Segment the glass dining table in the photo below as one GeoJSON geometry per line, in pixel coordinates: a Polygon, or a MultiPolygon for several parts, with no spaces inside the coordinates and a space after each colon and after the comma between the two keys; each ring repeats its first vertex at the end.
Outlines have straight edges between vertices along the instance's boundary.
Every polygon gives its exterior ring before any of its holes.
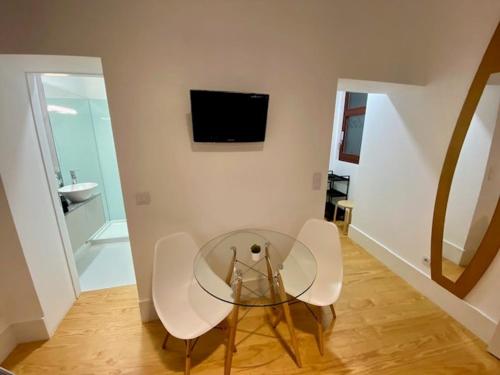
{"type": "Polygon", "coordinates": [[[294,238],[282,233],[270,230],[254,229],[246,229],[223,234],[209,241],[199,250],[194,263],[194,276],[203,290],[217,299],[234,305],[229,322],[229,336],[225,361],[225,374],[230,374],[240,306],[251,307],[272,307],[276,314],[275,326],[283,317],[287,324],[296,363],[300,368],[302,364],[296,336],[290,311],[289,303],[308,291],[315,279],[317,270],[315,257],[306,245],[294,238]],[[232,293],[227,293],[227,286],[221,287],[222,283],[231,287],[232,293]]]}

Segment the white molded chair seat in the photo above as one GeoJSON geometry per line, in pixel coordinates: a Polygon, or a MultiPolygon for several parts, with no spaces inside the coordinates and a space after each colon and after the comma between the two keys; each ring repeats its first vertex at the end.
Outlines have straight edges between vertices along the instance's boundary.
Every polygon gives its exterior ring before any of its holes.
{"type": "MultiPolygon", "coordinates": [[[[324,220],[316,219],[310,219],[303,226],[298,236],[297,240],[305,245],[313,254],[316,260],[317,266],[316,278],[309,290],[297,298],[302,301],[317,306],[329,306],[336,302],[341,292],[343,276],[343,267],[340,241],[337,226],[324,220]]],[[[284,268],[282,272],[283,281],[286,292],[291,295],[297,295],[301,291],[294,288],[294,280],[302,271],[300,262],[291,261],[295,253],[293,248],[288,257],[284,262],[284,268]]]]}
{"type": "Polygon", "coordinates": [[[341,282],[335,282],[326,285],[322,288],[317,287],[315,284],[307,291],[303,294],[297,298],[301,301],[312,305],[319,306],[329,306],[335,303],[340,295],[342,284],[341,282]]]}
{"type": "MultiPolygon", "coordinates": [[[[302,228],[298,236],[297,240],[309,248],[315,257],[317,265],[317,272],[316,277],[311,287],[303,294],[296,298],[308,304],[321,307],[330,306],[332,312],[335,318],[335,311],[333,305],[339,297],[342,288],[343,272],[342,252],[338,230],[335,224],[319,219],[309,219],[302,228]]],[[[298,279],[307,267],[301,267],[300,261],[295,260],[300,253],[292,248],[290,253],[284,263],[283,271],[281,271],[285,290],[288,294],[297,296],[301,291],[294,287],[294,279],[298,279]]],[[[320,338],[320,351],[323,355],[323,333],[321,325],[321,308],[318,312],[320,316],[315,316],[318,323],[320,338]]]]}
{"type": "MultiPolygon", "coordinates": [[[[186,340],[186,373],[189,373],[190,363],[190,355],[193,345],[192,341],[216,326],[232,312],[233,304],[221,301],[210,295],[202,289],[194,277],[193,272],[194,261],[198,248],[192,237],[186,233],[176,233],[160,239],[155,246],[152,290],[154,306],[161,321],[168,333],[180,339],[186,340]]],[[[231,300],[232,296],[232,289],[222,280],[211,271],[207,266],[206,270],[215,286],[231,300]]]]}
{"type": "MultiPolygon", "coordinates": [[[[180,339],[192,339],[200,336],[216,326],[228,316],[232,310],[233,306],[229,303],[220,301],[215,298],[202,289],[193,277],[190,283],[179,290],[177,298],[173,299],[166,293],[159,292],[154,299],[155,308],[162,323],[170,334],[180,339]]],[[[228,286],[228,299],[231,299],[232,291],[228,286]]]]}

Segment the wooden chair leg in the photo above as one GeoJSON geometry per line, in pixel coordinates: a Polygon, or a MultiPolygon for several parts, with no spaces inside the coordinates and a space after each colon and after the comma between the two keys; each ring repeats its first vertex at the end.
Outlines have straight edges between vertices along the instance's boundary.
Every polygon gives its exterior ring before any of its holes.
{"type": "Polygon", "coordinates": [[[191,357],[192,345],[192,341],[193,340],[189,339],[185,341],[186,345],[186,351],[185,370],[185,375],[189,375],[190,374],[191,364],[191,357]]]}
{"type": "Polygon", "coordinates": [[[267,246],[266,245],[265,254],[266,263],[267,271],[267,276],[269,288],[271,296],[271,300],[274,304],[276,301],[276,297],[275,293],[273,279],[274,281],[272,267],[269,255],[269,251],[267,246]]]}
{"type": "Polygon", "coordinates": [[[324,353],[324,340],[323,319],[323,311],[321,306],[318,306],[318,314],[315,320],[316,320],[318,332],[318,343],[320,354],[323,355],[324,353]]]}
{"type": "Polygon", "coordinates": [[[334,306],[332,303],[330,306],[331,313],[332,311],[333,319],[336,319],[336,313],[334,307],[334,306]]]}
{"type": "Polygon", "coordinates": [[[332,222],[335,223],[336,223],[337,211],[338,207],[336,202],[335,204],[334,212],[333,216],[333,218],[332,222]]]}
{"type": "MultiPolygon", "coordinates": [[[[318,348],[321,355],[325,354],[324,353],[324,337],[323,316],[323,306],[316,306],[316,313],[310,308],[308,304],[304,302],[305,307],[307,308],[313,317],[316,323],[317,333],[318,348]]],[[[333,304],[329,306],[332,311],[335,320],[335,313],[333,304]]]]}
{"type": "Polygon", "coordinates": [[[162,345],[162,349],[166,350],[164,349],[166,349],[167,342],[170,335],[171,334],[167,331],[164,339],[162,345]]]}
{"type": "Polygon", "coordinates": [[[349,208],[345,208],[344,211],[345,212],[344,216],[343,233],[343,234],[347,235],[349,222],[350,220],[351,211],[349,208]]]}

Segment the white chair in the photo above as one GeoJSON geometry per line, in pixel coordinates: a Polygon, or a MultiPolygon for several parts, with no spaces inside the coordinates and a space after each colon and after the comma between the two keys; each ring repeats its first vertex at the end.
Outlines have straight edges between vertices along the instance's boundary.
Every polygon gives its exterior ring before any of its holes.
{"type": "MultiPolygon", "coordinates": [[[[336,317],[335,310],[333,305],[339,297],[342,288],[343,270],[342,254],[338,230],[336,225],[324,220],[314,219],[309,219],[303,226],[298,236],[297,240],[309,248],[315,257],[317,265],[317,272],[315,280],[309,290],[297,298],[304,303],[317,322],[319,349],[322,356],[324,352],[324,344],[322,320],[322,307],[329,306],[333,315],[334,320],[336,317]],[[317,314],[313,312],[308,305],[312,305],[317,306],[317,314]]],[[[296,295],[301,292],[294,288],[294,279],[301,276],[298,273],[297,266],[291,263],[287,270],[287,260],[295,258],[293,248],[290,254],[284,262],[284,266],[282,272],[283,281],[286,292],[291,295],[296,295]]]]}
{"type": "MultiPolygon", "coordinates": [[[[193,275],[193,264],[198,248],[192,237],[186,233],[176,233],[160,239],[155,246],[152,287],[153,300],[156,311],[167,332],[165,339],[162,346],[165,349],[169,334],[185,341],[186,347],[186,355],[185,374],[189,374],[191,366],[191,353],[199,337],[219,324],[231,313],[233,305],[231,303],[223,302],[210,295],[200,287],[193,275]]],[[[232,289],[213,273],[213,282],[223,293],[227,293],[227,298],[231,299],[232,289]]]]}

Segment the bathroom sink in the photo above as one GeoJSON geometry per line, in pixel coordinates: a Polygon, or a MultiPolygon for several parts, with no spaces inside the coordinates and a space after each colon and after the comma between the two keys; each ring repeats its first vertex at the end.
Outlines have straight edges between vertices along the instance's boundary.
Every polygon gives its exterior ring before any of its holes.
{"type": "Polygon", "coordinates": [[[99,184],[91,182],[85,183],[80,183],[69,185],[64,186],[58,189],[58,192],[68,199],[74,203],[83,202],[87,200],[93,196],[93,192],[98,185],[99,184]]]}

